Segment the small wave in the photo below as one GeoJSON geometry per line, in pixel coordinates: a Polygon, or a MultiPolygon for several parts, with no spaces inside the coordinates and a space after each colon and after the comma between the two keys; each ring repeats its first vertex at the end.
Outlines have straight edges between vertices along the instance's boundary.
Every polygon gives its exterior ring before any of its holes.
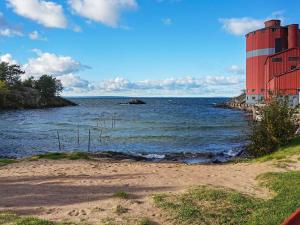
{"type": "Polygon", "coordinates": [[[165,157],[165,155],[163,154],[145,154],[147,155],[143,154],[138,154],[138,155],[148,159],[164,159],[165,157]]]}

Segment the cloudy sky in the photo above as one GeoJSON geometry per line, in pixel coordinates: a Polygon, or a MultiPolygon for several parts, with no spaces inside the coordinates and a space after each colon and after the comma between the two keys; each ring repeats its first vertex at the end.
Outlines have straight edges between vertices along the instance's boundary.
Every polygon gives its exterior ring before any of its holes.
{"type": "Polygon", "coordinates": [[[300,23],[299,0],[285,0],[255,0],[249,1],[229,0],[223,1],[215,0],[48,0],[0,0],[0,61],[21,64],[26,73],[22,79],[32,76],[38,77],[44,74],[49,74],[58,77],[65,87],[63,95],[74,96],[204,96],[231,96],[239,94],[245,85],[245,45],[244,34],[252,30],[263,27],[264,19],[279,18],[283,20],[285,24],[292,23],[300,23]]]}

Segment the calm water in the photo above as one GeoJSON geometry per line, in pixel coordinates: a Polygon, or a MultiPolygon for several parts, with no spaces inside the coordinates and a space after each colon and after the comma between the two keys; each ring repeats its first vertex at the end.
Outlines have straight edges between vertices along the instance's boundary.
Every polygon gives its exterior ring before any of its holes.
{"type": "Polygon", "coordinates": [[[21,110],[0,112],[0,155],[21,157],[49,151],[58,151],[57,131],[59,131],[63,151],[77,150],[88,151],[88,134],[90,129],[91,135],[90,151],[119,151],[137,154],[154,154],[158,156],[172,152],[208,152],[234,154],[245,142],[247,126],[246,116],[243,112],[225,109],[213,108],[213,104],[224,101],[224,99],[216,98],[145,98],[147,105],[133,105],[119,104],[129,101],[124,98],[72,98],[80,106],[38,110],[21,110]],[[78,129],[79,131],[79,145],[78,142],[78,129]]]}

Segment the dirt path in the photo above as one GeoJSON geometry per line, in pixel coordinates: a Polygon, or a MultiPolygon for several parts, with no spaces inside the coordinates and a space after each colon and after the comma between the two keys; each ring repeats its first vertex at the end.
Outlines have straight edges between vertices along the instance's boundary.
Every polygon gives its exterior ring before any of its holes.
{"type": "MultiPolygon", "coordinates": [[[[164,192],[176,192],[185,190],[191,186],[202,185],[208,185],[219,186],[234,189],[240,192],[259,197],[268,197],[268,190],[259,187],[255,178],[260,174],[271,171],[280,171],[284,170],[274,166],[274,162],[248,164],[244,163],[221,165],[196,165],[125,162],[114,163],[89,161],[71,161],[65,160],[57,161],[42,160],[23,162],[0,168],[0,210],[13,210],[24,214],[37,215],[43,218],[54,220],[81,221],[86,221],[92,224],[100,224],[105,219],[112,218],[119,224],[123,223],[132,224],[135,218],[147,217],[161,224],[167,224],[160,214],[159,210],[154,207],[151,198],[151,193],[164,192]],[[120,189],[130,193],[130,199],[120,199],[113,197],[114,193],[120,189]],[[117,204],[128,209],[128,213],[117,215],[115,211],[117,204]]],[[[296,162],[293,169],[300,169],[300,163],[296,162]]]]}

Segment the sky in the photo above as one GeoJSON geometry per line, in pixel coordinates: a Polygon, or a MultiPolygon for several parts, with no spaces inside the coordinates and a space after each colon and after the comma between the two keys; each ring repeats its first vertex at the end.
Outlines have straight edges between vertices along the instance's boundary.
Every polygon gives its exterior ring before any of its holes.
{"type": "Polygon", "coordinates": [[[22,79],[32,76],[37,78],[45,73],[56,77],[61,80],[64,87],[63,96],[141,96],[207,97],[232,96],[238,95],[245,87],[245,34],[253,30],[262,28],[264,20],[273,19],[283,19],[283,24],[300,23],[300,0],[254,0],[250,1],[230,0],[223,1],[219,0],[34,0],[0,0],[0,61],[20,64],[25,72],[22,79]]]}

